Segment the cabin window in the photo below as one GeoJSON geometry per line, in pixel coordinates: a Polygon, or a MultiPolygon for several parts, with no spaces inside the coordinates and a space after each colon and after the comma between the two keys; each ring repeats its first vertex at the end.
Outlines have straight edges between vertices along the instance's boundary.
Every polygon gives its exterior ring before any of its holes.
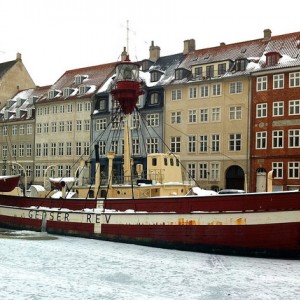
{"type": "Polygon", "coordinates": [[[168,165],[168,161],[167,158],[164,158],[164,165],[167,166],[168,165]]]}
{"type": "Polygon", "coordinates": [[[157,158],[152,158],[152,166],[157,166],[157,158]]]}

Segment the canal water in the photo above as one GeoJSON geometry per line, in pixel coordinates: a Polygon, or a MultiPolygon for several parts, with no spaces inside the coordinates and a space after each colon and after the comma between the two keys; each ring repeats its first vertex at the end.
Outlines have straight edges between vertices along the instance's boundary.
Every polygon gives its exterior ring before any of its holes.
{"type": "Polygon", "coordinates": [[[174,299],[219,299],[267,299],[274,300],[279,299],[292,300],[300,298],[300,261],[294,260],[282,260],[227,256],[170,250],[95,240],[51,235],[26,231],[12,231],[0,230],[0,298],[5,300],[12,299],[81,299],[116,299],[120,300],[147,299],[155,300],[174,299]]]}

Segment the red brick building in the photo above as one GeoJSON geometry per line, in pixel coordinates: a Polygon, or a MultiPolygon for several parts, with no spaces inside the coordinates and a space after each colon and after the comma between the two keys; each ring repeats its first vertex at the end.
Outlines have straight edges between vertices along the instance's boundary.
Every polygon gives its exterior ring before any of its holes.
{"type": "Polygon", "coordinates": [[[270,31],[270,38],[266,46],[266,51],[259,61],[259,67],[256,71],[252,72],[252,82],[251,123],[251,153],[250,157],[251,169],[251,191],[267,191],[267,176],[269,172],[273,170],[272,176],[273,180],[273,190],[288,190],[300,187],[300,32],[272,37],[270,31]]]}

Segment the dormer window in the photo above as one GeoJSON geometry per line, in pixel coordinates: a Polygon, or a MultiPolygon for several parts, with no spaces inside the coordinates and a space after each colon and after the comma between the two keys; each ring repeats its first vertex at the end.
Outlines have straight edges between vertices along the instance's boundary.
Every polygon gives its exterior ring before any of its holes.
{"type": "Polygon", "coordinates": [[[86,91],[88,91],[90,87],[85,85],[81,85],[80,87],[79,85],[79,94],[82,95],[86,93],[88,92],[86,91]]]}
{"type": "Polygon", "coordinates": [[[235,63],[235,71],[245,71],[248,63],[248,60],[246,59],[237,59],[235,63]]]}
{"type": "Polygon", "coordinates": [[[54,98],[58,95],[59,91],[57,90],[49,90],[48,93],[48,98],[51,98],[49,99],[54,98]]]}
{"type": "Polygon", "coordinates": [[[150,97],[150,105],[158,105],[159,103],[159,93],[155,93],[157,92],[153,93],[152,93],[150,97]]]}
{"type": "Polygon", "coordinates": [[[157,82],[160,78],[161,77],[161,73],[157,71],[153,71],[152,73],[151,71],[151,82],[157,82]]]}
{"type": "Polygon", "coordinates": [[[151,65],[149,60],[146,60],[142,62],[142,71],[148,71],[151,65]]]}
{"type": "Polygon", "coordinates": [[[37,96],[32,96],[28,99],[28,103],[31,105],[35,103],[38,98],[37,96]]]}
{"type": "Polygon", "coordinates": [[[71,95],[72,94],[74,90],[72,88],[66,87],[68,88],[64,88],[63,91],[63,97],[67,97],[71,95]]]}
{"type": "Polygon", "coordinates": [[[276,52],[271,52],[266,54],[266,65],[269,66],[273,66],[277,64],[278,64],[279,60],[281,57],[280,53],[276,52]]]}
{"type": "Polygon", "coordinates": [[[75,84],[78,84],[76,85],[81,84],[82,84],[84,80],[89,76],[85,75],[76,75],[75,78],[75,84]]]}
{"type": "Polygon", "coordinates": [[[214,76],[214,65],[209,65],[211,66],[206,66],[206,77],[209,78],[213,78],[214,76]]]}
{"type": "Polygon", "coordinates": [[[177,69],[175,72],[175,79],[178,80],[184,79],[183,78],[183,73],[184,75],[183,69],[177,69]]]}
{"type": "Polygon", "coordinates": [[[202,77],[202,67],[195,67],[194,72],[194,78],[197,79],[201,79],[202,77]]]}
{"type": "Polygon", "coordinates": [[[25,99],[19,98],[18,97],[16,104],[17,107],[20,107],[25,101],[25,99]]]}

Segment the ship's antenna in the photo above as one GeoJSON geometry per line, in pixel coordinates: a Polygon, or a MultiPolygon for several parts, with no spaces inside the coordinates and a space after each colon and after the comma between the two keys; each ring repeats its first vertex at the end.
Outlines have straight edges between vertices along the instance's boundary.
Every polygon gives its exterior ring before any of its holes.
{"type": "Polygon", "coordinates": [[[127,34],[126,33],[127,43],[127,54],[129,54],[129,20],[127,20],[126,32],[127,34]]]}

